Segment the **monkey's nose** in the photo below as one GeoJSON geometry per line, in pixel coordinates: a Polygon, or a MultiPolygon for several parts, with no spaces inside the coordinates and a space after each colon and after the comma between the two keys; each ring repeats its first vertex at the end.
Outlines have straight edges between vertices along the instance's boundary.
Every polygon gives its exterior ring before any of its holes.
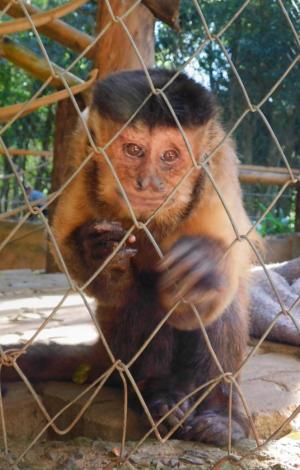
{"type": "Polygon", "coordinates": [[[136,179],[136,188],[138,191],[142,191],[147,189],[150,185],[151,190],[155,192],[162,192],[166,189],[164,183],[158,176],[154,175],[144,176],[138,176],[136,179]]]}
{"type": "Polygon", "coordinates": [[[156,191],[163,192],[165,188],[164,183],[158,176],[154,175],[152,178],[152,185],[154,190],[156,191]]]}
{"type": "Polygon", "coordinates": [[[138,176],[136,180],[136,186],[137,190],[141,191],[146,189],[148,186],[150,182],[150,177],[148,176],[144,177],[140,176],[138,176]]]}

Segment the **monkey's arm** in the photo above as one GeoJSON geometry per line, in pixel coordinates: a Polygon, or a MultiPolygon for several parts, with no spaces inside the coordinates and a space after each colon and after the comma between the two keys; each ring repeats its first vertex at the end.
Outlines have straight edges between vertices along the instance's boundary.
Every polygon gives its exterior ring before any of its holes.
{"type": "Polygon", "coordinates": [[[89,282],[86,288],[87,293],[94,296],[101,302],[114,305],[122,303],[126,294],[130,288],[133,281],[132,271],[130,260],[136,253],[136,249],[128,244],[123,245],[120,249],[102,270],[101,266],[116,247],[125,234],[125,231],[118,222],[97,221],[93,220],[87,222],[74,230],[67,243],[72,252],[72,261],[70,264],[71,275],[81,283],[89,282]],[[95,274],[100,267],[100,271],[90,283],[89,281],[95,274]]]}
{"type": "Polygon", "coordinates": [[[229,252],[226,257],[226,247],[222,240],[200,235],[196,236],[186,236],[177,241],[165,258],[160,267],[162,273],[160,285],[162,301],[168,309],[172,307],[174,303],[184,298],[170,318],[169,323],[180,329],[193,329],[199,327],[199,322],[190,304],[194,304],[205,325],[212,323],[218,316],[222,314],[237,294],[242,278],[239,264],[235,262],[235,258],[238,254],[233,255],[229,252]]]}
{"type": "Polygon", "coordinates": [[[136,250],[127,242],[101,271],[89,282],[91,278],[101,266],[116,247],[126,233],[120,224],[116,222],[109,222],[101,219],[101,215],[92,211],[89,202],[85,199],[86,189],[83,183],[83,177],[79,176],[76,181],[65,190],[56,209],[52,227],[61,254],[71,276],[81,286],[87,284],[85,291],[90,295],[96,298],[99,302],[109,306],[117,306],[121,304],[128,290],[133,282],[133,278],[130,259],[136,254],[136,250]]]}
{"type": "MultiPolygon", "coordinates": [[[[199,322],[189,303],[195,305],[205,325],[211,323],[222,314],[235,298],[240,290],[244,291],[241,295],[248,297],[245,289],[250,262],[250,249],[246,241],[237,241],[235,231],[222,203],[212,187],[206,188],[201,203],[194,211],[192,215],[167,242],[164,247],[166,252],[166,256],[161,265],[161,298],[165,307],[170,308],[182,297],[188,302],[180,303],[168,322],[178,329],[193,329],[199,327],[199,322]]],[[[228,174],[229,181],[224,177],[221,186],[226,197],[226,204],[240,234],[246,233],[249,228],[250,223],[242,205],[236,173],[228,174]]]]}

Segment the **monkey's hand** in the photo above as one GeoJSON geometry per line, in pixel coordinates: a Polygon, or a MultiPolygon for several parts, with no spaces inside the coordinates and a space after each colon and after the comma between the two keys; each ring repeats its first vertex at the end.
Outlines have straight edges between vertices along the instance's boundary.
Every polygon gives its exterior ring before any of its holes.
{"type": "Polygon", "coordinates": [[[159,266],[159,270],[161,274],[160,283],[161,300],[164,306],[169,309],[179,300],[184,300],[176,308],[169,320],[170,324],[179,329],[194,329],[199,327],[199,322],[189,303],[193,303],[196,306],[197,310],[207,324],[210,320],[210,312],[214,312],[220,298],[226,289],[226,279],[224,271],[223,257],[225,252],[223,244],[216,240],[201,236],[186,236],[177,241],[161,262],[159,266]]]}
{"type": "MultiPolygon", "coordinates": [[[[118,245],[126,233],[119,222],[97,221],[89,221],[81,226],[75,231],[73,239],[80,254],[80,266],[77,265],[74,277],[82,282],[86,282],[98,270],[108,257],[118,245]]],[[[135,242],[135,237],[131,235],[109,262],[99,273],[90,284],[87,291],[98,298],[101,292],[102,297],[111,297],[116,293],[120,296],[129,286],[131,279],[130,272],[130,260],[138,251],[131,245],[135,242]]]]}
{"type": "MultiPolygon", "coordinates": [[[[114,250],[125,235],[126,231],[122,227],[120,223],[114,221],[110,222],[104,221],[99,222],[95,221],[91,221],[81,226],[77,231],[76,237],[82,253],[85,262],[94,264],[99,266],[99,262],[104,261],[114,250]]],[[[113,268],[123,270],[126,266],[128,259],[132,257],[136,254],[137,250],[130,245],[136,240],[131,235],[128,240],[119,250],[112,259],[111,262],[113,268]]]]}

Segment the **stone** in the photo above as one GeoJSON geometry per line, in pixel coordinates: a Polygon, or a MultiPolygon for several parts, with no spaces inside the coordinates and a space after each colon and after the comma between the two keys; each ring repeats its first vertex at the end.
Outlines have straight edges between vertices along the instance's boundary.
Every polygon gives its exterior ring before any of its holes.
{"type": "MultiPolygon", "coordinates": [[[[78,422],[67,434],[67,438],[79,436],[84,436],[90,438],[100,438],[110,441],[120,441],[122,438],[122,434],[124,422],[123,417],[123,391],[109,387],[103,387],[94,399],[78,422]]],[[[77,398],[87,387],[87,384],[82,385],[67,383],[50,382],[46,384],[40,384],[38,388],[42,396],[46,409],[52,417],[73,400],[77,398]]],[[[61,429],[67,428],[73,421],[80,412],[90,396],[91,396],[91,392],[80,398],[66,410],[62,414],[55,422],[57,426],[61,429]]],[[[128,408],[127,430],[126,433],[127,439],[134,440],[140,439],[146,433],[146,427],[140,415],[128,408]]]]}
{"type": "MultiPolygon", "coordinates": [[[[15,441],[29,441],[35,438],[40,431],[42,430],[46,423],[46,419],[43,415],[35,399],[24,383],[12,383],[6,385],[6,392],[3,398],[3,403],[5,422],[6,432],[9,443],[15,441]]],[[[1,420],[0,421],[0,436],[4,435],[1,420]]]]}
{"type": "MultiPolygon", "coordinates": [[[[260,438],[267,438],[280,427],[283,423],[300,404],[300,358],[295,354],[289,355],[273,352],[269,352],[264,354],[258,354],[247,362],[243,368],[242,377],[242,389],[251,412],[260,438]]],[[[300,413],[296,418],[285,426],[280,435],[288,434],[288,432],[300,430],[300,413]]]]}
{"type": "MultiPolygon", "coordinates": [[[[271,351],[256,355],[247,362],[243,369],[241,387],[252,414],[257,433],[261,439],[267,438],[276,431],[299,405],[300,401],[300,379],[300,360],[296,354],[288,355],[271,351]]],[[[80,421],[70,433],[70,437],[81,435],[88,437],[98,437],[108,440],[119,440],[122,434],[123,420],[123,391],[108,387],[103,387],[80,421]]],[[[87,385],[82,385],[53,382],[41,385],[39,389],[47,408],[53,415],[85,389],[87,385]]],[[[146,430],[141,417],[129,408],[127,435],[129,439],[139,439],[146,430]]],[[[69,424],[85,402],[86,397],[78,401],[70,410],[66,411],[58,421],[65,427],[69,424]]],[[[300,430],[300,414],[295,419],[286,425],[278,437],[293,431],[300,430]]]]}
{"type": "MultiPolygon", "coordinates": [[[[278,353],[267,347],[262,354],[258,354],[249,360],[245,365],[242,372],[242,390],[252,414],[257,432],[261,439],[267,438],[276,431],[299,405],[300,401],[300,359],[293,349],[289,354],[278,353]]],[[[76,426],[67,434],[68,438],[81,435],[92,438],[102,438],[106,440],[120,440],[122,435],[123,421],[123,407],[122,390],[104,387],[86,411],[76,426]]],[[[45,422],[39,409],[34,399],[23,383],[8,384],[8,391],[4,398],[4,407],[8,433],[11,439],[22,439],[27,440],[35,436],[45,422]],[[27,425],[20,428],[20,419],[27,425]]],[[[80,385],[69,383],[50,383],[42,383],[35,387],[43,401],[50,415],[54,415],[83,391],[87,385],[80,385]]],[[[129,409],[128,414],[127,437],[133,440],[142,437],[145,431],[144,423],[138,414],[129,409]]],[[[79,412],[87,397],[83,397],[62,414],[56,422],[62,429],[68,426],[79,412]]],[[[280,436],[300,429],[300,414],[280,431],[280,436]]]]}

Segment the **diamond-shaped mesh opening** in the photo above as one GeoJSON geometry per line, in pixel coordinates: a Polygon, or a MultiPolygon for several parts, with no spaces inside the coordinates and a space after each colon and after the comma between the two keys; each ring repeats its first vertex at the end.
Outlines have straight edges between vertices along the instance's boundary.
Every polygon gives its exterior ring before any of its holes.
{"type": "MultiPolygon", "coordinates": [[[[150,6],[152,2],[132,2],[119,14],[114,14],[115,2],[105,0],[109,20],[93,36],[73,34],[78,43],[73,52],[44,38],[51,35],[40,28],[53,28],[52,18],[85,17],[91,23],[95,5],[79,0],[54,8],[51,16],[33,11],[31,6],[19,1],[0,0],[4,21],[0,25],[0,34],[10,37],[2,40],[3,56],[15,62],[8,47],[28,35],[27,47],[42,56],[47,72],[42,79],[42,84],[31,88],[25,81],[20,105],[10,104],[0,109],[0,146],[5,159],[3,174],[12,182],[4,199],[16,199],[9,206],[4,202],[0,221],[15,216],[18,222],[0,244],[0,250],[9,245],[25,223],[33,217],[41,222],[69,286],[50,313],[46,315],[22,349],[1,351],[1,368],[12,367],[33,395],[47,422],[19,457],[18,462],[50,426],[58,435],[67,434],[75,425],[113,374],[118,375],[124,391],[124,422],[121,454],[126,463],[147,437],[154,434],[160,442],[165,442],[182,429],[184,437],[189,438],[189,420],[193,420],[200,436],[205,434],[195,413],[209,400],[214,401],[223,386],[226,413],[219,417],[228,427],[228,457],[216,463],[214,469],[227,460],[233,462],[231,438],[240,426],[235,416],[234,400],[239,397],[246,418],[259,447],[277,435],[297,414],[299,407],[282,422],[279,428],[261,444],[247,402],[238,380],[238,375],[279,321],[286,317],[293,323],[299,335],[299,322],[294,314],[300,303],[300,297],[287,304],[266,265],[255,241],[255,228],[261,225],[284,198],[296,198],[294,185],[299,182],[299,172],[293,169],[300,156],[290,154],[296,147],[277,138],[279,120],[273,119],[274,103],[282,102],[282,106],[276,108],[284,117],[285,101],[295,85],[298,95],[297,76],[299,72],[299,40],[296,27],[298,8],[295,2],[272,2],[268,5],[251,2],[222,2],[216,8],[212,2],[182,1],[181,11],[186,17],[187,30],[170,34],[162,23],[156,23],[157,47],[157,65],[176,65],[179,71],[161,88],[156,90],[148,70],[148,64],[129,18],[140,13],[140,3],[150,6]],[[114,341],[130,332],[133,326],[122,321],[119,329],[109,336],[104,324],[98,323],[86,293],[91,292],[105,271],[117,260],[121,250],[126,248],[139,233],[158,258],[163,258],[167,269],[172,266],[172,257],[164,257],[167,251],[159,233],[153,229],[153,221],[158,218],[172,198],[179,198],[185,184],[198,175],[203,175],[222,213],[222,220],[232,235],[221,255],[214,258],[216,266],[229,266],[231,261],[240,256],[246,246],[262,269],[278,308],[277,314],[269,323],[264,333],[242,362],[233,369],[228,368],[222,353],[222,338],[213,336],[198,300],[187,302],[183,295],[174,295],[173,303],[161,318],[149,323],[137,350],[128,349],[123,359],[114,353],[114,341]],[[52,418],[35,390],[29,374],[20,367],[16,359],[33,348],[41,333],[68,301],[72,291],[80,296],[83,308],[98,331],[109,365],[75,398],[52,418]],[[121,174],[110,155],[111,148],[138,113],[154,95],[158,96],[172,117],[188,155],[189,165],[165,200],[151,215],[141,218],[137,214],[121,174]],[[59,236],[48,219],[48,211],[71,191],[74,180],[90,168],[96,156],[105,166],[128,209],[127,226],[110,254],[78,283],[73,280],[73,273],[59,236]],[[100,48],[102,40],[113,41],[112,32],[116,25],[131,45],[129,60],[143,70],[149,83],[149,94],[123,126],[119,125],[107,141],[98,144],[82,112],[84,107],[78,93],[85,95],[96,79],[97,73],[91,66],[91,51],[100,48]],[[204,344],[206,358],[214,374],[208,374],[191,389],[174,396],[166,410],[157,417],[151,412],[143,385],[135,375],[136,365],[153,348],[160,346],[159,339],[181,307],[192,325],[197,325],[198,340],[204,344]],[[284,183],[270,187],[265,199],[251,214],[251,225],[243,224],[233,207],[232,199],[214,167],[220,152],[226,152],[231,136],[242,136],[251,128],[254,137],[253,152],[264,153],[268,150],[267,165],[286,168],[284,183]],[[196,154],[188,132],[181,124],[168,97],[168,88],[176,81],[181,70],[197,75],[216,93],[223,108],[222,120],[225,124],[226,134],[221,132],[209,151],[196,154]],[[51,167],[48,150],[37,148],[34,114],[48,119],[49,135],[53,132],[54,110],[47,114],[40,114],[43,106],[50,106],[68,97],[73,105],[70,111],[81,124],[81,140],[75,141],[75,147],[86,141],[84,156],[74,170],[67,171],[62,185],[50,193],[51,167]],[[129,386],[133,391],[145,415],[149,430],[131,450],[126,453],[126,430],[129,386]],[[47,168],[46,180],[47,198],[33,202],[28,195],[26,182],[30,174],[47,168]],[[20,159],[10,145],[21,126],[28,128],[29,141],[25,142],[31,156],[37,151],[37,163],[20,159]],[[54,420],[82,397],[86,398],[76,418],[63,429],[54,420]],[[52,61],[58,50],[61,56],[55,65],[52,61]],[[258,60],[254,67],[248,67],[254,56],[258,60]],[[246,55],[242,44],[250,44],[246,55]],[[222,91],[230,86],[231,96],[222,91]],[[274,48],[278,53],[278,60],[274,62],[274,48]],[[263,29],[264,35],[252,34],[263,29]],[[254,87],[258,79],[261,86],[254,87]],[[57,91],[51,86],[56,82],[57,91]],[[254,46],[261,54],[255,54],[254,46]],[[282,40],[284,36],[284,55],[282,40]]],[[[0,409],[5,447],[8,451],[4,402],[0,397],[0,409]]],[[[239,138],[242,163],[252,163],[246,152],[248,144],[239,138]]],[[[233,340],[238,333],[233,327],[227,340],[233,340]]],[[[211,234],[204,229],[204,235],[220,237],[220,233],[211,234]]],[[[209,428],[210,414],[203,415],[209,428]]],[[[283,119],[283,125],[289,134],[289,124],[283,119]]],[[[78,205],[75,216],[82,222],[78,205]]],[[[137,302],[128,289],[129,301],[137,302]]],[[[115,53],[113,42],[109,53],[115,53]]],[[[193,230],[187,234],[199,235],[193,230]]],[[[52,141],[49,136],[49,149],[52,141]]]]}

